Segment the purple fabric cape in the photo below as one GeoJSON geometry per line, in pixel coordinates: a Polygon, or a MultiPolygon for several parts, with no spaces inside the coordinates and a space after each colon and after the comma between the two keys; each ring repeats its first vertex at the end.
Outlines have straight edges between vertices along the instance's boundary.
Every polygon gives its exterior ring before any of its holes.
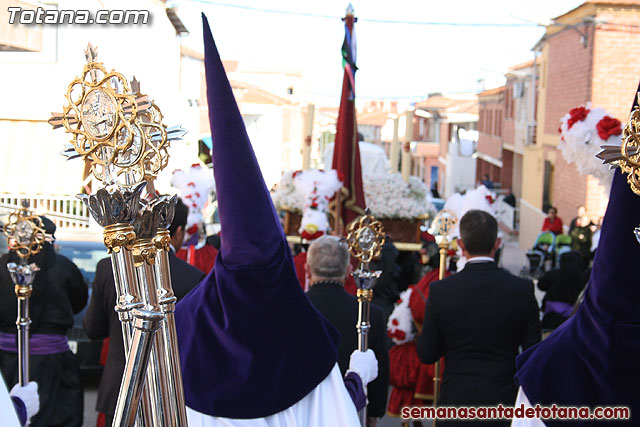
{"type": "Polygon", "coordinates": [[[213,416],[242,419],[266,417],[288,408],[303,398],[328,376],[336,363],[339,334],[309,302],[298,283],[290,250],[262,176],[206,19],[203,14],[203,24],[208,105],[213,144],[212,155],[221,226],[221,246],[213,271],[176,306],[176,321],[186,403],[191,409],[213,416]]]}
{"type": "MultiPolygon", "coordinates": [[[[604,218],[599,244],[585,297],[575,314],[542,342],[530,348],[517,358],[516,380],[523,388],[531,403],[545,405],[552,404],[578,406],[622,405],[631,407],[632,425],[640,425],[640,396],[638,391],[640,376],[640,246],[633,233],[635,227],[640,224],[640,197],[634,194],[627,184],[625,177],[617,170],[613,181],[608,208],[604,218]]],[[[610,423],[581,421],[579,425],[622,425],[619,421],[610,423]]],[[[567,422],[544,420],[547,426],[566,425],[567,422]]]]}

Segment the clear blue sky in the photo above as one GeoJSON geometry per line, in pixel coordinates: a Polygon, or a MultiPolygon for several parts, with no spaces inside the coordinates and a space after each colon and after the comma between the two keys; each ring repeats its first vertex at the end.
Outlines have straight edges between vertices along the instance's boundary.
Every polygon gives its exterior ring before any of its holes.
{"type": "MultiPolygon", "coordinates": [[[[536,22],[545,22],[581,4],[582,0],[439,0],[396,0],[392,1],[354,0],[352,4],[359,21],[356,25],[358,51],[357,96],[360,100],[374,98],[423,97],[430,92],[453,92],[476,91],[479,79],[484,79],[486,88],[502,85],[504,72],[510,66],[533,58],[531,48],[544,33],[543,28],[531,25],[536,22]],[[425,25],[378,23],[370,20],[412,21],[440,23],[505,24],[523,25],[510,27],[425,25]]],[[[183,40],[186,46],[202,49],[200,11],[205,12],[209,19],[215,40],[224,59],[238,60],[245,65],[253,67],[299,69],[305,74],[310,94],[338,100],[342,76],[340,49],[344,35],[343,24],[338,18],[343,15],[349,1],[337,0],[307,1],[293,0],[179,0],[174,3],[191,34],[183,40]],[[255,9],[267,9],[289,13],[273,13],[255,9]]]]}

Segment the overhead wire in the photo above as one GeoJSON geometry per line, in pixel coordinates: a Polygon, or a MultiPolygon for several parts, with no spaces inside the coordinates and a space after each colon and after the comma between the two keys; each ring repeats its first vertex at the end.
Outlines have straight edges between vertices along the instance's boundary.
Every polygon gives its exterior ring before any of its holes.
{"type": "MultiPolygon", "coordinates": [[[[432,26],[467,27],[509,28],[527,28],[540,27],[541,24],[529,22],[521,23],[495,23],[473,22],[449,22],[427,21],[397,20],[369,18],[358,17],[358,23],[392,24],[397,25],[432,26]]],[[[338,20],[343,17],[338,16],[298,11],[294,11],[248,6],[209,0],[187,0],[187,1],[215,6],[239,9],[257,12],[277,14],[298,16],[323,19],[338,20]]]]}

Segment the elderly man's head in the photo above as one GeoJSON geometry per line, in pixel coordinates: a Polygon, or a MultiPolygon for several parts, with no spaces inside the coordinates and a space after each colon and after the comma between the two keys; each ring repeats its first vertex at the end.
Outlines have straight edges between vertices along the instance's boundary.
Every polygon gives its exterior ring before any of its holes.
{"type": "Polygon", "coordinates": [[[343,282],[348,272],[349,262],[350,257],[347,244],[340,238],[333,236],[322,236],[310,244],[307,254],[307,272],[310,277],[310,283],[330,280],[343,282]]]}

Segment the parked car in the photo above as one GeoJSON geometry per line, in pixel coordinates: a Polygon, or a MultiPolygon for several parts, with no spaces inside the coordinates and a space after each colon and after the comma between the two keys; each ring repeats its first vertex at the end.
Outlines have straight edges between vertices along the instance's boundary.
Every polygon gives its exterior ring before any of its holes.
{"type": "MultiPolygon", "coordinates": [[[[81,272],[88,286],[89,298],[91,298],[93,281],[94,281],[96,266],[101,259],[108,256],[107,250],[102,242],[90,241],[78,241],[56,240],[55,245],[56,252],[67,257],[77,265],[81,272]]],[[[102,367],[99,362],[102,346],[102,340],[92,340],[88,338],[83,329],[82,322],[87,308],[86,305],[84,309],[74,316],[74,323],[72,328],[67,333],[70,349],[77,355],[81,372],[89,374],[98,374],[102,371],[102,367]]]]}

